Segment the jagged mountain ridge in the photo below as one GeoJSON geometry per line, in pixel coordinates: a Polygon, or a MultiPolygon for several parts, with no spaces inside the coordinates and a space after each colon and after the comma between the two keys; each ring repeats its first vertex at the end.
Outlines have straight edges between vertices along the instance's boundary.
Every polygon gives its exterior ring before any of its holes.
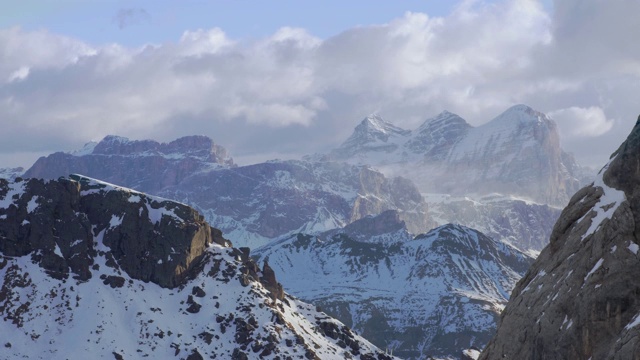
{"type": "Polygon", "coordinates": [[[379,118],[375,118],[378,126],[372,127],[363,126],[369,118],[356,127],[353,135],[339,147],[331,151],[324,159],[379,166],[385,173],[403,175],[414,181],[423,193],[472,194],[486,195],[495,192],[529,198],[538,203],[564,206],[572,194],[578,190],[582,173],[572,156],[561,149],[556,123],[547,116],[524,105],[515,105],[484,125],[473,127],[457,115],[445,111],[434,118],[428,120],[415,131],[402,130],[379,118]],[[364,134],[368,130],[372,135],[364,134]]]}
{"type": "Polygon", "coordinates": [[[39,159],[24,175],[52,179],[76,172],[189,204],[205,215],[207,221],[235,239],[239,246],[255,247],[287,233],[302,232],[319,232],[343,226],[362,217],[389,209],[399,209],[410,230],[416,233],[425,231],[435,226],[428,216],[428,208],[417,189],[410,181],[398,177],[389,178],[367,167],[327,162],[275,161],[246,166],[233,166],[231,161],[221,164],[205,156],[213,141],[195,136],[193,143],[207,146],[175,146],[174,143],[186,144],[191,137],[180,139],[165,145],[150,141],[127,141],[122,138],[110,136],[99,143],[77,154],[57,153],[39,159]],[[160,155],[148,148],[172,148],[160,155]]]}
{"type": "Polygon", "coordinates": [[[638,239],[640,219],[638,186],[640,175],[637,165],[640,160],[640,117],[629,137],[612,156],[610,161],[600,172],[595,181],[575,194],[555,225],[550,242],[515,288],[501,319],[497,333],[481,355],[480,359],[519,358],[546,359],[640,359],[640,281],[637,275],[640,270],[639,249],[640,239],[638,239]]]}
{"type": "Polygon", "coordinates": [[[168,143],[161,143],[151,140],[132,140],[110,134],[98,143],[89,143],[81,150],[67,153],[59,152],[40,158],[25,172],[24,177],[33,178],[56,179],[61,176],[65,177],[74,173],[80,173],[112,183],[119,184],[148,193],[156,193],[165,187],[180,183],[183,179],[195,173],[221,167],[225,168],[235,166],[226,149],[205,136],[189,136],[180,138],[168,143]]]}
{"type": "Polygon", "coordinates": [[[353,328],[381,348],[392,348],[394,354],[404,358],[417,359],[430,355],[458,359],[463,349],[472,346],[483,347],[494,333],[498,315],[512,288],[528,267],[532,259],[512,247],[489,238],[475,230],[452,224],[446,225],[414,238],[394,211],[387,211],[375,217],[363,218],[341,229],[332,230],[316,236],[301,234],[286,237],[255,250],[258,261],[266,260],[281,275],[280,279],[293,294],[317,305],[353,328]]]}
{"type": "Polygon", "coordinates": [[[207,358],[245,359],[249,358],[374,359],[392,359],[338,322],[283,292],[268,264],[261,269],[250,259],[248,251],[231,248],[218,229],[212,229],[196,211],[184,205],[81,177],[74,177],[78,181],[62,179],[48,182],[35,179],[17,182],[0,181],[0,307],[3,354],[10,358],[55,359],[78,358],[176,358],[193,360],[207,358]]]}
{"type": "Polygon", "coordinates": [[[398,210],[412,232],[421,232],[434,226],[429,217],[427,205],[411,181],[398,177],[389,179],[380,173],[369,168],[329,162],[315,163],[300,161],[274,161],[232,169],[222,169],[194,175],[180,184],[162,191],[161,195],[194,204],[215,224],[227,234],[250,246],[262,245],[284,234],[302,232],[315,233],[341,227],[366,216],[391,209],[398,210]]]}

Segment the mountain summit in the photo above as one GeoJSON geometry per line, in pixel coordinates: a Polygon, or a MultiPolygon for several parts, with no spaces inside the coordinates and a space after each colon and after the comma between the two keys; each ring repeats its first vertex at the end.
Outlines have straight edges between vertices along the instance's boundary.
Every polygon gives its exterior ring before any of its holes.
{"type": "Polygon", "coordinates": [[[355,128],[353,133],[338,149],[334,150],[335,154],[350,156],[365,152],[383,152],[388,153],[397,150],[400,142],[412,132],[402,129],[386,121],[377,115],[372,114],[361,121],[355,128]]]}
{"type": "Polygon", "coordinates": [[[610,162],[602,169],[593,183],[577,192],[562,213],[554,228],[550,242],[515,288],[502,316],[497,333],[482,354],[480,359],[640,359],[640,279],[639,240],[640,228],[640,191],[638,185],[640,181],[640,117],[629,137],[612,156],[610,162]]]}
{"type": "Polygon", "coordinates": [[[380,167],[383,172],[401,175],[410,178],[425,193],[473,194],[482,195],[497,193],[527,198],[539,203],[564,206],[570,197],[579,187],[579,168],[572,156],[561,149],[557,126],[548,116],[525,105],[515,105],[484,125],[472,127],[461,117],[446,111],[427,121],[414,131],[403,130],[384,122],[384,131],[370,132],[365,134],[384,134],[384,136],[362,135],[365,122],[357,126],[352,136],[338,148],[330,152],[328,159],[360,164],[367,164],[380,167]]]}

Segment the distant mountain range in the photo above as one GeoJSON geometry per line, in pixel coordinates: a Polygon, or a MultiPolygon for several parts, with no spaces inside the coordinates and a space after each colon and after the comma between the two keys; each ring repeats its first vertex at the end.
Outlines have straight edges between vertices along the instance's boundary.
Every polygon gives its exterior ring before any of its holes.
{"type": "Polygon", "coordinates": [[[55,179],[77,173],[192,205],[237,245],[253,247],[259,261],[267,260],[290,293],[318,305],[381,347],[410,358],[432,355],[457,358],[466,347],[483,347],[494,332],[497,317],[510,292],[538,252],[546,246],[553,226],[574,189],[588,176],[560,147],[555,124],[547,116],[522,105],[513,107],[484,126],[473,127],[454,114],[444,112],[413,131],[401,129],[375,116],[367,117],[341,147],[325,155],[305,157],[302,161],[274,161],[238,167],[224,148],[204,136],[190,136],[167,143],[131,140],[113,135],[73,153],[55,153],[40,159],[24,173],[24,177],[55,179]]]}
{"type": "Polygon", "coordinates": [[[190,204],[203,213],[208,221],[234,239],[236,245],[254,247],[265,244],[271,239],[293,232],[320,232],[343,226],[357,219],[391,209],[398,210],[412,232],[420,233],[436,226],[428,214],[428,208],[416,187],[409,181],[400,177],[389,178],[368,167],[329,162],[275,161],[240,167],[235,165],[223,147],[214,144],[211,139],[199,136],[185,137],[166,144],[149,141],[133,141],[119,137],[110,136],[78,153],[56,153],[39,159],[23,176],[27,177],[54,179],[74,172],[190,204]]]}
{"type": "Polygon", "coordinates": [[[417,129],[413,131],[402,129],[374,115],[366,118],[355,128],[354,132],[342,145],[325,156],[325,160],[349,162],[355,164],[366,164],[379,167],[385,173],[405,176],[412,180],[423,193],[442,193],[456,195],[482,195],[497,193],[526,198],[538,203],[559,206],[564,206],[586,176],[572,156],[561,149],[557,127],[554,121],[544,114],[524,105],[515,105],[484,125],[473,127],[457,115],[446,111],[426,121],[417,129]]]}

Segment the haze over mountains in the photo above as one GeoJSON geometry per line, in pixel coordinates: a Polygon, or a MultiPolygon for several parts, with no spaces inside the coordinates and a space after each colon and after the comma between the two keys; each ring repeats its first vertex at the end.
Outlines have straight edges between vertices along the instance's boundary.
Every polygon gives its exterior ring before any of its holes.
{"type": "Polygon", "coordinates": [[[482,126],[473,127],[460,117],[446,111],[433,118],[427,120],[415,131],[403,130],[376,116],[369,116],[358,125],[350,138],[328,155],[329,159],[359,164],[375,165],[394,173],[400,173],[413,180],[422,192],[459,195],[500,193],[527,198],[539,203],[564,206],[572,194],[579,188],[583,173],[572,156],[561,149],[556,124],[547,116],[524,105],[515,105],[482,126]]]}
{"type": "MultiPolygon", "coordinates": [[[[483,348],[494,332],[499,315],[518,279],[523,275],[534,257],[547,245],[554,224],[572,194],[588,175],[561,147],[555,123],[549,117],[523,105],[514,106],[484,126],[472,127],[457,115],[445,112],[427,121],[415,131],[404,130],[376,116],[367,117],[341,147],[323,155],[308,156],[302,160],[274,161],[238,167],[224,148],[203,135],[185,137],[165,144],[150,140],[137,141],[111,135],[76,152],[51,154],[38,160],[23,177],[53,179],[77,173],[188,204],[198,210],[211,225],[219,229],[237,246],[250,246],[259,262],[267,260],[287,291],[304,300],[317,304],[380,348],[394,350],[394,354],[415,360],[428,355],[457,359],[469,347],[483,348]]],[[[239,266],[243,275],[256,266],[239,266]]],[[[322,345],[335,355],[340,349],[322,345]]],[[[248,253],[235,253],[246,260],[248,253]]]]}

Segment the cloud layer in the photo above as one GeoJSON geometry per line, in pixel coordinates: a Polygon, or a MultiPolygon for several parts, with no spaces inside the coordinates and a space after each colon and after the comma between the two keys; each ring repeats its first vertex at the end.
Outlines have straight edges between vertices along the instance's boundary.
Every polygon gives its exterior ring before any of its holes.
{"type": "Polygon", "coordinates": [[[634,35],[640,33],[640,23],[633,18],[640,6],[634,1],[564,0],[556,2],[554,15],[548,14],[537,0],[511,0],[494,3],[462,1],[448,17],[434,18],[422,13],[410,13],[381,25],[352,28],[328,39],[320,39],[300,28],[283,28],[266,38],[250,41],[229,38],[221,28],[186,30],[178,41],[131,49],[114,44],[99,47],[43,30],[30,32],[15,28],[0,30],[0,115],[4,124],[0,139],[0,166],[15,165],[23,153],[31,162],[34,154],[80,147],[84,142],[110,134],[166,140],[189,134],[206,134],[238,155],[253,159],[265,154],[287,157],[326,150],[340,143],[363,117],[374,111],[401,126],[412,128],[445,109],[455,112],[476,125],[486,122],[514,103],[525,103],[556,118],[567,149],[574,152],[583,163],[601,164],[622,140],[636,120],[640,72],[640,49],[632,46],[634,35]],[[591,138],[602,147],[585,146],[584,138],[591,138]]]}

